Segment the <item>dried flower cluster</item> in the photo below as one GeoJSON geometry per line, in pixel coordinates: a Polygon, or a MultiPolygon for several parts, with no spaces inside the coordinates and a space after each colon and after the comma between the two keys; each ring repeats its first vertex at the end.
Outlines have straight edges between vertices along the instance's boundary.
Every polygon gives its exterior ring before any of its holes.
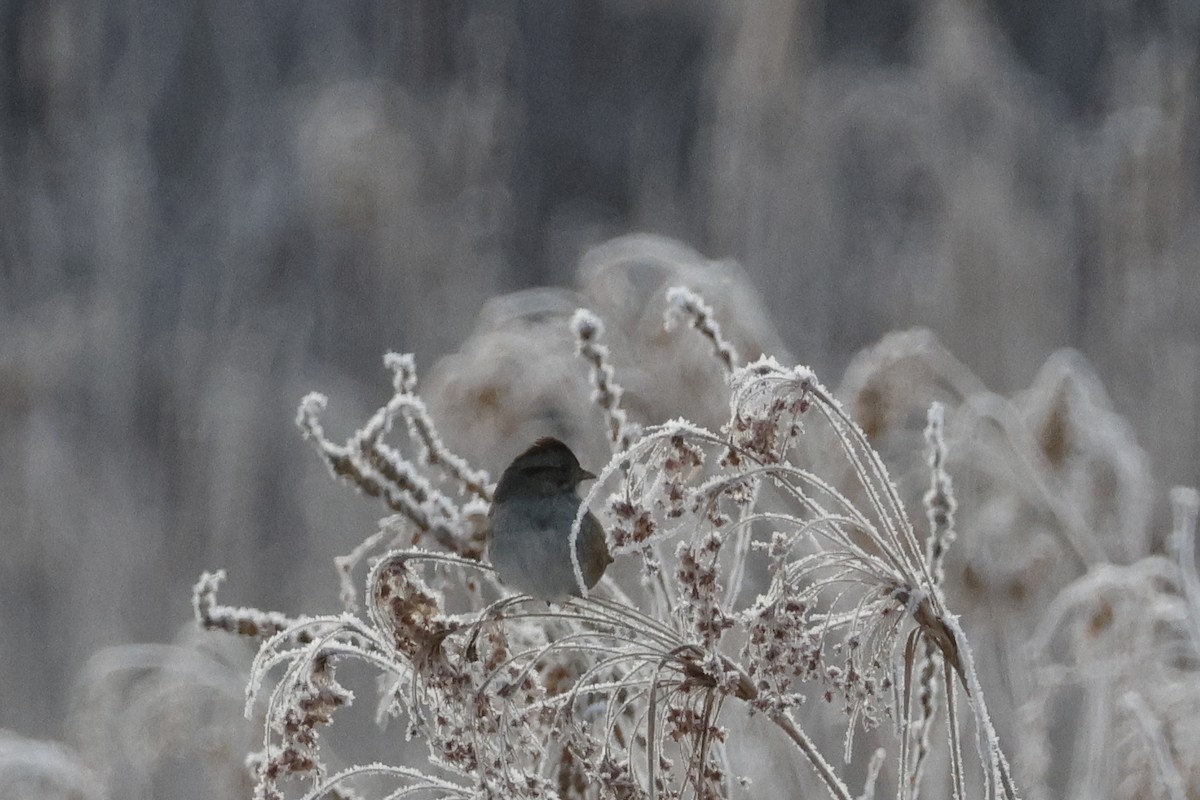
{"type": "Polygon", "coordinates": [[[581,311],[572,322],[581,355],[590,365],[615,452],[584,502],[604,519],[617,565],[587,599],[552,606],[525,596],[507,596],[482,558],[489,479],[444,447],[419,396],[411,358],[388,355],[396,393],[344,446],[328,441],[317,418],[324,399],[310,394],[297,420],[338,479],[347,481],[396,512],[351,555],[339,560],[346,606],[342,614],[298,618],[219,606],[214,595],[219,575],[205,575],[196,589],[196,613],[203,625],[265,638],[251,674],[247,710],[268,687],[266,740],[255,762],[260,798],[282,798],[305,786],[308,796],[341,796],[390,779],[385,796],[728,798],[756,774],[730,756],[732,721],[761,716],[808,766],[806,778],[841,800],[855,796],[822,745],[832,714],[842,731],[841,760],[867,764],[872,795],[877,776],[908,797],[918,796],[935,747],[929,734],[937,716],[942,726],[944,761],[954,796],[1016,797],[1016,791],[987,710],[967,640],[942,593],[943,558],[955,535],[940,411],[931,413],[928,437],[933,479],[925,502],[932,529],[923,546],[882,460],[863,432],[808,369],[784,367],[769,357],[736,367],[707,306],[693,293],[673,289],[673,314],[692,314],[697,328],[714,342],[715,366],[729,366],[729,423],[716,431],[679,419],[638,430],[626,421],[597,317],[581,311]],[[361,662],[380,675],[380,717],[398,717],[428,748],[427,770],[374,764],[331,771],[323,759],[322,732],[355,698],[334,676],[347,662],[361,662]],[[824,475],[805,462],[802,445],[813,426],[826,430],[837,444],[844,470],[824,475]],[[385,441],[401,418],[417,457],[385,441]],[[362,606],[350,577],[364,559],[370,563],[362,606]]]}

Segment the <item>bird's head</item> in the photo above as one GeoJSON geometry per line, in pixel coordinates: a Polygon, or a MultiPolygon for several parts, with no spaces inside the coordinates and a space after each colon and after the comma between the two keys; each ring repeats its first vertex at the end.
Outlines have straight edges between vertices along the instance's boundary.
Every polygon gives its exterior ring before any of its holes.
{"type": "Polygon", "coordinates": [[[573,492],[581,481],[596,478],[594,474],[582,468],[575,455],[568,446],[559,440],[551,437],[542,437],[515,458],[502,474],[495,493],[494,502],[501,502],[514,496],[539,496],[573,492]]]}

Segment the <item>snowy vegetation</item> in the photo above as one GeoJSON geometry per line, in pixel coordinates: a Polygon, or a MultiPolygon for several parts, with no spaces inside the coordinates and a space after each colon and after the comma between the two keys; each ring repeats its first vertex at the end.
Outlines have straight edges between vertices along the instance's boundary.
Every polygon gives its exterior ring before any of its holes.
{"type": "Polygon", "coordinates": [[[446,447],[418,390],[413,358],[388,355],[395,395],[341,446],[329,441],[319,421],[325,398],[306,396],[297,420],[335,477],[391,509],[377,531],[338,562],[343,610],[296,617],[224,606],[216,598],[223,572],[204,575],[195,590],[196,613],[203,626],[263,639],[249,678],[247,713],[265,718],[264,748],[252,759],[259,797],[370,795],[448,797],[750,797],[794,787],[844,800],[854,797],[1187,796],[1198,756],[1190,734],[1199,651],[1200,587],[1194,568],[1196,493],[1177,489],[1173,558],[1127,551],[1146,536],[1144,517],[1104,521],[1112,494],[1143,478],[1121,461],[1136,456],[1099,446],[1127,435],[1078,361],[1064,353],[1047,366],[1046,382],[1017,403],[971,390],[978,383],[921,331],[890,338],[855,364],[844,406],[807,368],[784,366],[769,356],[741,365],[712,308],[696,292],[677,286],[660,299],[669,325],[688,321],[712,350],[708,368],[722,374],[728,420],[715,430],[678,417],[654,424],[628,418],[599,317],[581,309],[566,319],[593,387],[593,425],[605,431],[613,453],[585,501],[604,521],[617,564],[589,596],[558,606],[504,591],[483,557],[491,483],[446,447]],[[370,762],[335,768],[324,734],[357,699],[337,678],[354,663],[378,673],[377,722],[396,721],[387,734],[427,752],[422,767],[370,762]],[[875,446],[905,433],[892,427],[934,394],[909,470],[924,474],[925,492],[911,512],[916,474],[893,478],[875,446]],[[969,522],[960,534],[955,472],[975,483],[969,522]],[[1081,725],[1094,748],[1062,748],[1064,732],[1081,725]],[[1038,526],[1012,525],[1016,509],[1038,526]],[[1073,769],[1051,775],[1052,760],[1073,769]]]}

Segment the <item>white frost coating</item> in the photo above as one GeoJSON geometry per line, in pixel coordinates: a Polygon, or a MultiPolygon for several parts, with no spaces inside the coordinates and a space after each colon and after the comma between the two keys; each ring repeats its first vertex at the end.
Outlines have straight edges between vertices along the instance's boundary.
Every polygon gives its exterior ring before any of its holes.
{"type": "Polygon", "coordinates": [[[926,553],[930,572],[937,587],[944,585],[944,562],[946,551],[957,537],[954,525],[954,517],[957,507],[951,478],[945,467],[947,449],[944,437],[945,408],[942,403],[934,401],[928,410],[925,437],[929,452],[928,459],[931,475],[930,487],[923,499],[929,525],[926,553]]]}
{"type": "Polygon", "coordinates": [[[580,592],[580,597],[586,599],[589,595],[589,590],[584,579],[578,553],[578,539],[581,531],[582,521],[588,510],[586,503],[581,502],[571,526],[568,542],[568,549],[571,560],[575,583],[580,592]]]}
{"type": "Polygon", "coordinates": [[[602,320],[588,309],[578,308],[571,319],[571,327],[576,338],[576,353],[588,363],[593,391],[590,398],[603,412],[607,422],[610,443],[614,452],[619,452],[628,448],[633,440],[634,433],[621,404],[624,388],[615,380],[613,368],[609,362],[609,349],[598,341],[604,334],[604,326],[602,320]]]}
{"type": "Polygon", "coordinates": [[[323,412],[327,406],[328,398],[319,392],[311,392],[303,397],[298,408],[296,423],[301,430],[304,438],[317,437],[318,439],[322,438],[322,430],[318,418],[319,414],[323,412]]]}
{"type": "Polygon", "coordinates": [[[730,342],[723,337],[720,327],[714,317],[714,311],[699,294],[686,287],[676,286],[668,289],[666,296],[667,306],[664,315],[664,326],[669,332],[682,322],[687,322],[711,342],[714,352],[727,371],[733,371],[739,359],[736,350],[730,342]]]}
{"type": "Polygon", "coordinates": [[[693,312],[696,308],[711,311],[699,295],[686,287],[676,286],[668,289],[666,294],[667,308],[664,317],[664,327],[668,330],[672,330],[682,322],[690,322],[694,316],[693,312]]]}
{"type": "Polygon", "coordinates": [[[394,388],[399,393],[412,393],[416,386],[416,373],[415,356],[411,353],[402,354],[394,352],[388,352],[384,357],[384,366],[394,373],[394,388]]]}
{"type": "Polygon", "coordinates": [[[820,385],[811,369],[805,366],[785,368],[772,356],[763,356],[755,361],[733,370],[730,376],[730,412],[732,417],[755,417],[763,414],[777,397],[791,395],[799,398],[820,385]]]}
{"type": "Polygon", "coordinates": [[[593,312],[584,308],[577,308],[571,319],[571,328],[581,342],[603,337],[605,331],[604,324],[601,318],[593,312]]]}

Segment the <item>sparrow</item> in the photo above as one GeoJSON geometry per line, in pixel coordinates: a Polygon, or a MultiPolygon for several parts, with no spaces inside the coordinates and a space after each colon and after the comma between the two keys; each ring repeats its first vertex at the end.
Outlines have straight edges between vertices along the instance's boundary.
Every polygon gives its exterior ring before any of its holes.
{"type": "MultiPolygon", "coordinates": [[[[571,529],[582,501],[577,492],[579,483],[597,477],[581,467],[575,455],[567,445],[553,437],[543,437],[516,457],[500,476],[489,513],[491,525],[488,541],[489,559],[502,583],[514,590],[551,602],[559,602],[581,594],[568,549],[571,529]]],[[[577,553],[584,584],[589,589],[594,587],[612,561],[603,527],[592,512],[588,511],[583,517],[577,541],[577,553]]]]}

